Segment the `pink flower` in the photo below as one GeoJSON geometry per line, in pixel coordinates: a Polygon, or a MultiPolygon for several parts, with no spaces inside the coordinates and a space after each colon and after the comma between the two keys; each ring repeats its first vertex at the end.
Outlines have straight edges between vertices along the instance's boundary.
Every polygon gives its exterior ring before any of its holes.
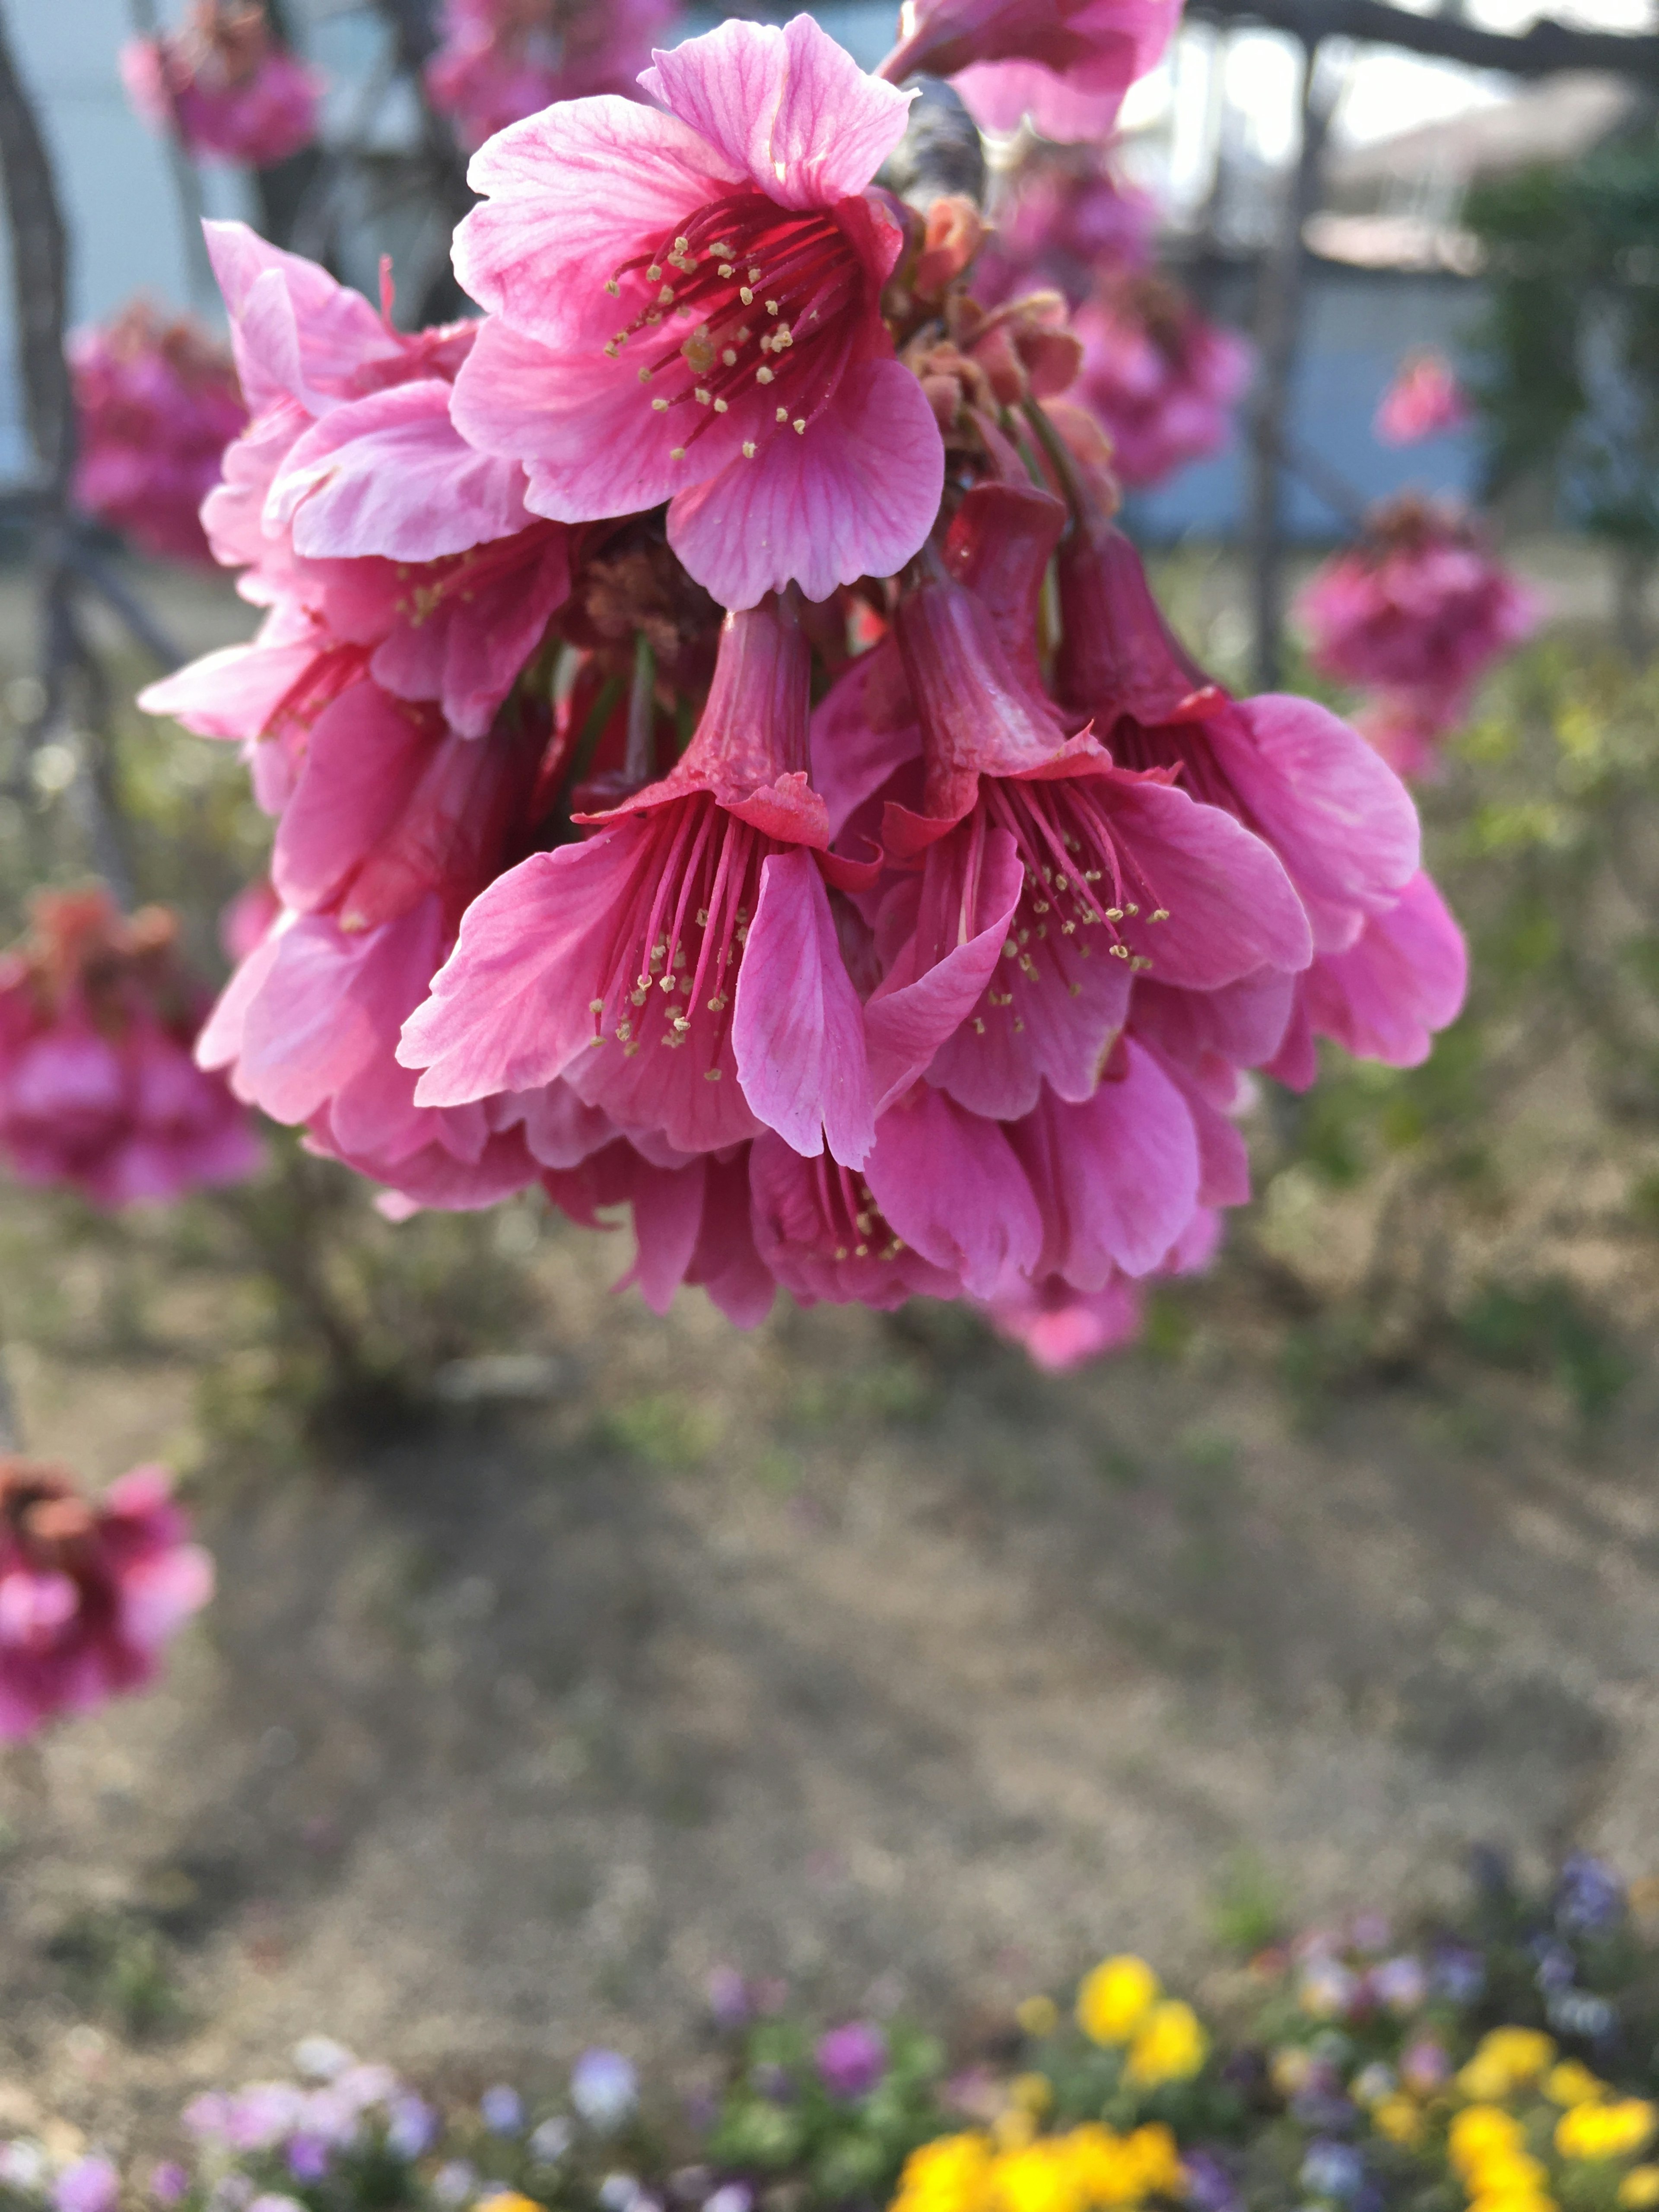
{"type": "Polygon", "coordinates": [[[191,1051],[206,1003],[177,960],[175,917],[155,908],[123,921],[103,892],[40,894],[35,902],[31,936],[0,963],[0,1150],[15,1175],[27,1183],[68,1183],[102,1206],[167,1199],[187,1188],[240,1180],[257,1168],[260,1153],[245,1115],[221,1082],[197,1069],[191,1051]]]}
{"type": "Polygon", "coordinates": [[[119,54],[122,78],[136,110],[156,130],[175,132],[188,153],[264,167],[278,163],[313,143],[317,131],[317,109],[323,86],[319,76],[270,40],[263,7],[255,0],[225,5],[222,0],[198,0],[186,31],[129,41],[119,54]]]}
{"type": "Polygon", "coordinates": [[[858,1000],[844,966],[824,882],[859,873],[830,855],[827,810],[806,776],[808,649],[793,618],[772,606],[728,617],[714,684],[695,738],[670,775],[592,822],[598,836],[533,855],[494,883],[465,915],[457,950],[434,983],[432,1000],[406,1024],[401,1057],[425,1071],[415,1096],[422,1104],[449,1105],[565,1079],[625,1129],[658,1133],[682,1153],[720,1149],[771,1127],[805,1156],[823,1149],[855,1167],[871,1149],[872,1103],[858,1000]]]}
{"type": "Polygon", "coordinates": [[[491,312],[457,385],[456,422],[476,447],[525,463],[533,511],[572,523],[669,504],[668,538],[689,571],[728,607],[746,608],[793,580],[813,599],[866,573],[889,574],[915,552],[935,519],[943,478],[943,447],[920,385],[894,358],[878,303],[902,238],[885,198],[866,187],[904,130],[908,96],[866,76],[808,16],[781,28],[735,21],[662,54],[641,79],[654,108],[607,96],[565,102],[504,131],[474,158],[470,181],[489,198],[459,227],[455,265],[465,287],[491,312]]]}
{"type": "Polygon", "coordinates": [[[1416,811],[1396,778],[1355,732],[1314,702],[1279,695],[1236,702],[1208,680],[1173,638],[1155,605],[1134,549],[1107,524],[1080,526],[1061,553],[1058,571],[1064,635],[1055,669],[1059,695],[1079,710],[1092,710],[1103,740],[1126,764],[1178,769],[1185,787],[1244,822],[1279,853],[1310,921],[1316,957],[1287,992],[1283,979],[1261,974],[1209,994],[1168,989],[1156,978],[1138,983],[1133,1025],[1173,1066],[1202,1081],[1217,1103],[1231,1103],[1237,1068],[1261,1066],[1302,1088],[1314,1077],[1313,1035],[1332,1035],[1352,1050],[1402,1066],[1426,1057],[1431,1033],[1454,1019],[1462,999],[1466,964],[1461,937],[1420,869],[1416,811]]]}
{"type": "Polygon", "coordinates": [[[1061,142],[1095,142],[1109,134],[1128,87],[1157,65],[1179,17],[1176,0],[903,0],[898,46],[882,65],[882,74],[895,82],[919,72],[949,77],[982,128],[1002,132],[1015,131],[1026,118],[1045,137],[1061,142]]]}
{"type": "Polygon", "coordinates": [[[186,1523],[168,1497],[169,1477],[159,1466],[136,1468],[92,1503],[80,1498],[66,1470],[13,1457],[0,1461],[0,1738],[14,1741],[33,1735],[54,1714],[92,1710],[112,1696],[137,1689],[155,1677],[161,1648],[212,1594],[214,1567],[207,1553],[187,1540],[186,1523]]]}
{"type": "Polygon", "coordinates": [[[1362,542],[1326,564],[1303,590],[1297,610],[1310,638],[1312,658],[1322,672],[1354,684],[1407,696],[1420,728],[1448,729],[1463,719],[1474,686],[1488,666],[1532,633],[1542,614],[1538,595],[1490,556],[1473,519],[1454,507],[1407,494],[1375,510],[1362,542]]]}
{"type": "Polygon", "coordinates": [[[1127,485],[1154,485],[1188,463],[1223,450],[1231,434],[1231,410],[1250,380],[1253,356],[1245,341],[1206,319],[1188,296],[1163,277],[1128,273],[1106,282],[1077,313],[1073,325],[1085,349],[1079,391],[1112,438],[1112,468],[1127,485]]]}
{"type": "Polygon", "coordinates": [[[1407,356],[1378,407],[1374,427],[1378,438],[1389,445],[1406,446],[1463,427],[1469,419],[1469,407],[1453,369],[1443,357],[1429,350],[1407,356]]]}
{"type": "Polygon", "coordinates": [[[161,557],[205,562],[211,558],[199,518],[201,502],[218,481],[224,450],[247,421],[231,361],[206,333],[187,319],[165,323],[149,304],[139,300],[106,324],[73,333],[67,348],[76,400],[79,449],[73,494],[81,507],[127,534],[143,550],[161,557]]]}
{"type": "Polygon", "coordinates": [[[606,93],[632,94],[633,82],[649,61],[651,41],[672,19],[673,0],[578,0],[575,5],[559,5],[559,0],[445,0],[442,20],[443,42],[427,66],[426,82],[434,106],[453,118],[469,148],[554,102],[606,93]]]}
{"type": "Polygon", "coordinates": [[[921,811],[890,800],[885,808],[889,850],[922,853],[925,901],[928,872],[975,876],[1011,841],[1020,885],[1001,958],[970,1014],[933,1058],[929,1076],[971,1111],[1008,1121],[1030,1114],[1045,1085],[1059,1101],[1092,1100],[1107,1054],[1127,1014],[1133,978],[1146,973],[1177,988],[1210,992],[1267,969],[1294,974],[1311,957],[1308,921],[1277,857],[1226,811],[1194,800],[1164,766],[1125,769],[1088,730],[1067,738],[1051,710],[1017,675],[985,602],[963,586],[941,580],[924,584],[900,605],[898,639],[925,744],[921,811]]]}
{"type": "MultiPolygon", "coordinates": [[[[1135,1342],[1141,1334],[1145,1318],[1145,1283],[1117,1273],[1096,1291],[1078,1291],[1058,1275],[1018,1284],[984,1305],[982,1311],[997,1334],[1021,1346],[1037,1367],[1048,1373],[1066,1372],[1135,1342]]],[[[1164,1275],[1200,1272],[1212,1263],[1222,1237],[1220,1216],[1202,1207],[1194,1215],[1188,1229],[1157,1272],[1164,1275]]]]}

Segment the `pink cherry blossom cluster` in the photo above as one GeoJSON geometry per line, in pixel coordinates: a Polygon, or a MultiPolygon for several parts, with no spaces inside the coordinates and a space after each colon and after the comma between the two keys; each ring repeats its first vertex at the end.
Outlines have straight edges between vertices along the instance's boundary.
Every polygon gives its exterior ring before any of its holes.
{"type": "Polygon", "coordinates": [[[453,118],[459,134],[469,149],[555,101],[608,92],[633,96],[635,78],[650,58],[653,40],[672,21],[675,0],[444,0],[441,44],[426,68],[427,89],[435,108],[453,118]]]}
{"type": "Polygon", "coordinates": [[[204,499],[218,480],[224,450],[246,423],[246,416],[230,358],[199,325],[186,319],[166,322],[151,305],[139,299],[107,323],[73,333],[68,350],[76,410],[78,452],[73,495],[82,508],[121,531],[140,549],[159,557],[204,563],[212,558],[198,515],[204,499]]]}
{"type": "Polygon", "coordinates": [[[1429,349],[1407,356],[1379,404],[1375,422],[1376,434],[1382,441],[1396,446],[1410,445],[1463,427],[1469,420],[1469,406],[1451,365],[1441,356],[1429,349]]]}
{"type": "Polygon", "coordinates": [[[319,74],[271,40],[261,0],[195,0],[185,30],[130,40],[120,54],[121,76],[135,109],[156,131],[174,134],[190,154],[264,167],[278,163],[313,142],[323,82],[319,74]]]}
{"type": "Polygon", "coordinates": [[[536,1183],[574,1220],[631,1207],[640,1289],[659,1310],[688,1281],[747,1325],[785,1288],[803,1302],[969,1297],[1053,1364],[1121,1340],[1146,1276],[1203,1263],[1249,1176],[1232,1109],[1249,1067],[1306,1085],[1318,1035],[1397,1063],[1419,1060],[1462,999],[1462,945],[1419,864],[1417,817],[1399,782],[1352,730],[1305,700],[1231,700],[1189,661],[1162,622],[1133,550],[1109,520],[1115,496],[1098,426],[1063,397],[1084,354],[1054,295],[986,309],[967,290],[981,226],[964,203],[938,202],[925,222],[872,185],[909,104],[802,16],[781,29],[737,22],[655,57],[641,103],[605,94],[562,102],[500,133],[475,158],[456,265],[484,319],[408,336],[318,270],[228,224],[210,228],[251,420],[204,513],[210,543],[265,614],[259,635],[151,688],[145,704],[244,748],[276,828],[273,911],[208,1024],[199,1051],[247,1099],[386,1188],[388,1208],[481,1206],[536,1183]]]}
{"type": "Polygon", "coordinates": [[[977,123],[986,131],[1012,133],[1025,121],[1050,142],[1095,144],[1110,133],[1128,88],[1158,64],[1180,15],[1179,0],[902,0],[898,44],[882,65],[881,75],[895,83],[917,73],[945,77],[952,82],[977,123]]]}
{"type": "Polygon", "coordinates": [[[169,1476],[161,1466],[137,1467],[92,1501],[82,1496],[67,1469],[15,1456],[0,1458],[0,1741],[33,1736],[54,1715],[86,1711],[153,1680],[163,1647],[213,1594],[211,1556],[188,1539],[187,1522],[171,1498],[169,1476]]]}
{"type": "Polygon", "coordinates": [[[190,1188],[228,1182],[252,1172],[261,1156],[246,1115],[220,1079],[197,1066],[191,1050],[206,1008],[206,997],[186,975],[176,951],[176,918],[154,907],[124,921],[102,891],[40,893],[34,902],[32,931],[21,946],[0,958],[0,1159],[26,1183],[69,1185],[103,1207],[168,1199],[190,1188]]]}
{"type": "Polygon", "coordinates": [[[1035,146],[1011,173],[1000,179],[993,208],[994,230],[974,270],[975,295],[991,306],[1044,284],[1061,291],[1074,308],[1086,299],[1098,279],[1122,271],[1144,270],[1151,264],[1158,207],[1151,196],[1121,175],[1110,152],[1035,146]]]}
{"type": "Polygon", "coordinates": [[[1442,740],[1466,718],[1475,686],[1488,668],[1534,631],[1543,610],[1537,594],[1492,555],[1474,520],[1452,504],[1408,493],[1375,509],[1363,540],[1322,566],[1304,589],[1297,605],[1316,668],[1370,693],[1360,724],[1382,756],[1404,775],[1433,773],[1442,740]]]}

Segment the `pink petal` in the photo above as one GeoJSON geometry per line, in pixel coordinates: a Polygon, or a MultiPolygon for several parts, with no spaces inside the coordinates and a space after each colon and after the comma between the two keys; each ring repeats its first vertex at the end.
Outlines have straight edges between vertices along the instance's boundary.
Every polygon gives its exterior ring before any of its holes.
{"type": "Polygon", "coordinates": [[[813,786],[825,801],[830,841],[837,840],[850,818],[905,765],[921,761],[922,742],[896,641],[889,637],[854,661],[835,683],[813,714],[811,726],[811,775],[813,786]]]}
{"type": "Polygon", "coordinates": [[[1135,1283],[1115,1275],[1098,1292],[1079,1293],[1057,1277],[1048,1277],[1038,1285],[1016,1284],[988,1303],[985,1316],[999,1335],[1022,1346],[1036,1366],[1048,1373],[1065,1372],[1134,1340],[1142,1327],[1141,1294],[1135,1283]]]}
{"type": "Polygon", "coordinates": [[[869,76],[807,15],[799,15],[783,27],[734,21],[653,57],[654,66],[641,74],[641,85],[772,198],[789,208],[824,207],[863,191],[904,133],[912,95],[869,76]]]}
{"type": "Polygon", "coordinates": [[[325,412],[335,394],[369,362],[399,358],[404,347],[360,294],[340,284],[314,262],[276,248],[242,222],[215,221],[203,224],[208,251],[231,319],[232,343],[245,400],[254,415],[279,397],[298,399],[313,413],[325,412]]]}
{"type": "Polygon", "coordinates": [[[522,461],[528,477],[526,503],[536,514],[567,522],[599,520],[653,507],[726,467],[740,465],[740,445],[753,428],[754,409],[739,406],[721,418],[700,415],[708,425],[677,462],[672,456],[679,431],[653,410],[631,361],[608,359],[598,344],[561,352],[498,321],[487,322],[456,382],[453,419],[464,437],[482,451],[522,461]]]}
{"type": "Polygon", "coordinates": [[[656,1168],[636,1155],[632,1169],[631,1195],[636,1246],[635,1265],[616,1287],[633,1284],[653,1311],[665,1315],[693,1260],[703,1212],[706,1167],[703,1158],[675,1170],[656,1168]]]}
{"type": "Polygon", "coordinates": [[[1227,715],[1218,719],[1212,740],[1255,825],[1282,858],[1310,915],[1320,951],[1340,951],[1352,943],[1364,915],[1387,911],[1419,866],[1420,836],[1416,810],[1401,781],[1358,734],[1320,703],[1297,696],[1266,695],[1241,702],[1235,711],[1255,741],[1253,748],[1232,739],[1227,715]]]}
{"type": "Polygon", "coordinates": [[[519,1127],[532,1156],[544,1167],[557,1170],[574,1169],[612,1141],[617,1133],[604,1112],[586,1103],[561,1080],[529,1092],[503,1095],[489,1102],[491,1125],[501,1131],[519,1127]]]}
{"type": "Polygon", "coordinates": [[[386,390],[337,408],[298,440],[278,470],[264,508],[267,524],[292,525],[295,550],[307,557],[356,557],[371,554],[399,562],[428,561],[510,535],[527,520],[520,465],[486,455],[466,444],[449,419],[453,386],[443,380],[428,379],[386,390]]]}
{"type": "Polygon", "coordinates": [[[890,1227],[915,1252],[957,1277],[971,1295],[988,1297],[1036,1265],[1043,1243],[1043,1224],[1029,1182],[1001,1127],[970,1114],[926,1084],[920,1085],[883,1115],[865,1175],[872,1194],[890,1227]]]}
{"type": "Polygon", "coordinates": [[[1006,830],[995,830],[979,846],[961,834],[937,842],[927,853],[916,924],[914,932],[865,1009],[865,1030],[878,1116],[926,1069],[938,1051],[970,1015],[997,969],[1023,888],[1023,874],[1014,840],[1006,830]]]}
{"type": "Polygon", "coordinates": [[[724,1158],[708,1156],[704,1162],[703,1206],[697,1243],[685,1279],[703,1287],[712,1302],[738,1328],[752,1328],[765,1318],[775,1301],[777,1285],[757,1250],[752,1224],[749,1152],[745,1146],[724,1158]]]}
{"type": "MultiPolygon", "coordinates": [[[[797,581],[808,599],[819,600],[864,574],[890,575],[915,555],[933,524],[943,486],[944,453],[937,421],[916,378],[898,362],[869,362],[845,374],[831,402],[799,436],[786,426],[769,425],[755,459],[735,459],[721,473],[675,497],[669,514],[669,541],[691,574],[725,605],[742,609],[756,605],[766,592],[797,581]]],[[[538,512],[553,512],[532,493],[538,512]]]]}
{"type": "Polygon", "coordinates": [[[809,852],[799,848],[769,857],[762,866],[762,890],[738,973],[731,1033],[739,1081],[752,1112],[805,1157],[817,1157],[824,1148],[848,1166],[862,1166],[875,1138],[870,1073],[866,1059],[861,1009],[844,965],[823,881],[809,852]]]}
{"type": "Polygon", "coordinates": [[[297,785],[278,828],[271,863],[271,879],[284,903],[305,912],[323,907],[392,828],[408,805],[433,750],[434,731],[414,710],[369,683],[362,683],[344,692],[319,715],[311,732],[297,785]]]}
{"type": "Polygon", "coordinates": [[[728,191],[744,173],[684,122],[620,95],[606,94],[557,103],[495,135],[472,159],[468,180],[487,200],[464,219],[455,236],[454,264],[461,285],[479,303],[529,337],[585,350],[602,344],[630,319],[632,306],[606,295],[605,286],[623,263],[671,235],[682,217],[728,191]]]}
{"type": "Polygon", "coordinates": [[[1134,986],[1131,1025],[1136,1034],[1147,1036],[1167,1056],[1200,1074],[1214,1063],[1224,1063],[1229,1097],[1233,1087],[1232,1070],[1264,1066],[1279,1049],[1290,1021],[1297,988],[1297,978],[1274,969],[1212,991],[1188,991],[1159,985],[1143,975],[1134,986]]]}
{"type": "Polygon", "coordinates": [[[1154,926],[1143,915],[1122,932],[1136,952],[1150,958],[1153,980],[1195,989],[1214,988],[1265,968],[1298,971],[1307,967],[1314,951],[1307,918],[1283,866],[1270,848],[1218,808],[1194,801],[1176,788],[1153,782],[1118,785],[1113,798],[1113,824],[1170,918],[1154,926]]]}
{"type": "Polygon", "coordinates": [[[1180,1091],[1148,1052],[1130,1042],[1126,1045],[1126,1073],[1121,1079],[1103,1081],[1090,1101],[1071,1104],[1046,1095],[1037,1110],[1010,1130],[1010,1138],[1036,1192],[1047,1231],[1039,1273],[1056,1273],[1080,1291],[1100,1290],[1116,1267],[1136,1276],[1155,1270],[1187,1226],[1198,1200],[1200,1157],[1192,1121],[1180,1091]]]}
{"type": "Polygon", "coordinates": [[[1467,983],[1467,952],[1461,933],[1427,874],[1419,873],[1390,912],[1370,919],[1350,951],[1320,957],[1306,979],[1307,1007],[1315,1030],[1334,1039],[1353,1054],[1398,1066],[1417,1066],[1428,1057],[1434,1032],[1448,1025],[1461,1011],[1467,983]]]}
{"type": "Polygon", "coordinates": [[[319,657],[317,642],[308,640],[284,646],[254,643],[217,649],[143,689],[136,702],[146,714],[170,716],[198,736],[233,740],[254,739],[265,729],[279,704],[319,657]]]}
{"type": "Polygon", "coordinates": [[[433,981],[431,996],[406,1021],[396,1056],[404,1066],[424,1069],[415,1096],[422,1105],[454,1105],[505,1091],[533,1090],[560,1077],[588,1048],[595,1030],[589,1001],[604,994],[616,964],[615,939],[631,911],[641,868],[651,862],[654,847],[635,817],[584,842],[534,854],[494,882],[466,910],[455,950],[433,981]]]}

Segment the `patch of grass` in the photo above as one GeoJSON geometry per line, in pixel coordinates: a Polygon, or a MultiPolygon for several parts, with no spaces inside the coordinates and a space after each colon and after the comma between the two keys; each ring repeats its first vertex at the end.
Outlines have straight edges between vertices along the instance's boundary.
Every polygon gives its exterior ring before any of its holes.
{"type": "Polygon", "coordinates": [[[155,1928],[143,1918],[120,1909],[86,1908],[73,1915],[46,1945],[47,1956],[62,1973],[68,1995],[81,2011],[106,2021],[131,2040],[140,2040],[181,2025],[184,2008],[175,1984],[167,1948],[155,1928]]]}

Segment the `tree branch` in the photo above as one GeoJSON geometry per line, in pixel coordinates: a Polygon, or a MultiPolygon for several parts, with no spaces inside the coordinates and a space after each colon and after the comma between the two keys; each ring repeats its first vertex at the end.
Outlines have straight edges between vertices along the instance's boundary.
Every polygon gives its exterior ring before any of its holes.
{"type": "Polygon", "coordinates": [[[1395,47],[1529,79],[1567,70],[1597,71],[1659,83],[1659,36],[1583,30],[1546,18],[1519,33],[1492,33],[1447,15],[1417,15],[1379,0],[1190,0],[1187,18],[1226,24],[1248,23],[1285,31],[1308,43],[1335,36],[1395,47]]]}

